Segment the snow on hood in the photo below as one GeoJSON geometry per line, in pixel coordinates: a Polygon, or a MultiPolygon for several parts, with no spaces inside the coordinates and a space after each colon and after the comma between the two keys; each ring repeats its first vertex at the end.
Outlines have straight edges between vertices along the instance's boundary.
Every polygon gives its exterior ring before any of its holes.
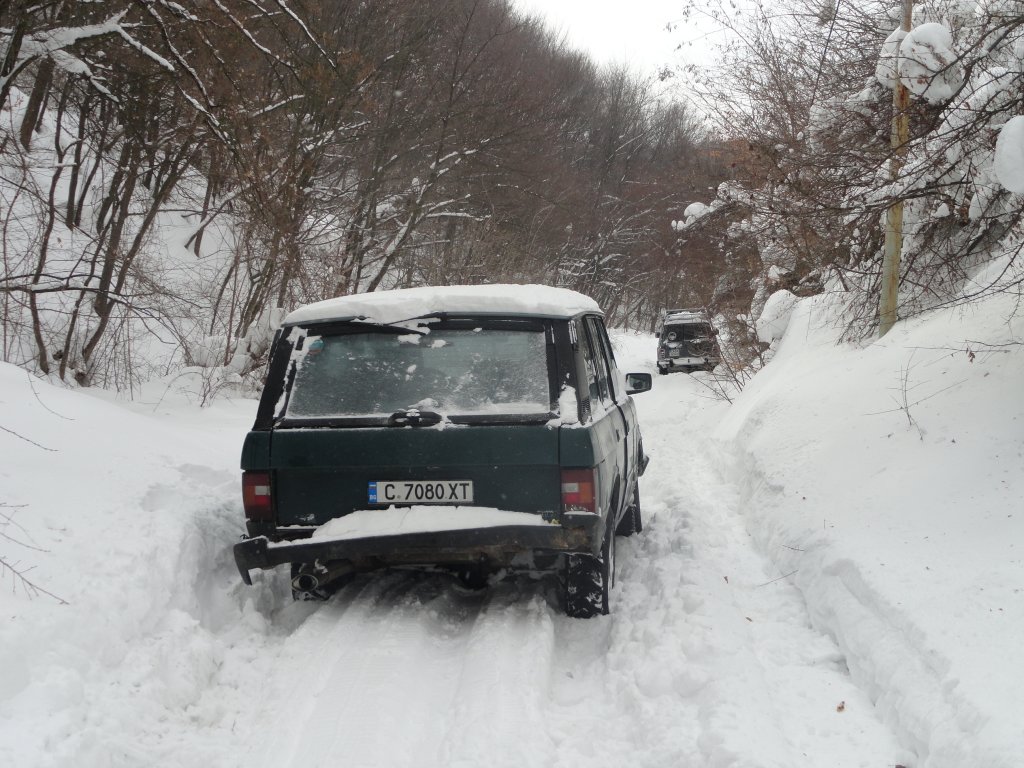
{"type": "Polygon", "coordinates": [[[575,291],[543,285],[494,284],[473,286],[424,287],[373,292],[339,297],[300,307],[285,317],[284,324],[289,325],[336,319],[364,318],[370,321],[387,324],[443,312],[452,313],[522,314],[537,316],[567,318],[583,312],[601,312],[595,300],[575,291]]]}

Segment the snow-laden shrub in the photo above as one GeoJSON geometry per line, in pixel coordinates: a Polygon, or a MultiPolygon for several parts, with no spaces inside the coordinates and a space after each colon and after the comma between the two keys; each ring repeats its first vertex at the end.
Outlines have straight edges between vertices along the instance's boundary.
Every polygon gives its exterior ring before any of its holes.
{"type": "Polygon", "coordinates": [[[788,326],[794,308],[800,299],[788,290],[781,290],[772,294],[768,299],[756,323],[756,329],[758,338],[761,342],[769,344],[782,338],[788,326]]]}

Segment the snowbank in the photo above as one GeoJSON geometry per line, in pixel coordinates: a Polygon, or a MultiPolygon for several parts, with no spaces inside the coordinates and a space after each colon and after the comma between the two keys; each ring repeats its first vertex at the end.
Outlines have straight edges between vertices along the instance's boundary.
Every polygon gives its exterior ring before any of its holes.
{"type": "Polygon", "coordinates": [[[1022,320],[1011,318],[1019,298],[1005,293],[963,309],[948,309],[898,324],[884,339],[860,348],[835,345],[836,326],[827,297],[808,298],[797,304],[776,358],[749,384],[719,428],[718,437],[744,493],[754,533],[764,550],[804,593],[815,624],[835,636],[856,681],[868,691],[883,717],[922,758],[919,768],[1012,768],[1024,753],[1020,685],[1024,672],[1020,649],[1024,643],[1024,424],[1022,320]]]}
{"type": "Polygon", "coordinates": [[[199,441],[195,431],[154,416],[153,411],[174,409],[173,395],[135,403],[136,414],[122,406],[43,383],[12,366],[0,363],[0,488],[0,555],[39,588],[35,590],[5,569],[0,594],[0,765],[63,766],[225,764],[194,734],[232,727],[224,703],[247,700],[258,681],[258,664],[240,666],[223,652],[231,644],[255,649],[266,641],[266,621],[251,601],[257,596],[240,586],[229,548],[241,532],[237,448],[254,411],[254,403],[223,403],[198,415],[210,428],[199,441]]]}
{"type": "Polygon", "coordinates": [[[783,337],[788,326],[794,308],[798,301],[797,297],[788,290],[781,290],[774,293],[769,297],[756,323],[756,328],[759,341],[769,344],[783,337]]]}

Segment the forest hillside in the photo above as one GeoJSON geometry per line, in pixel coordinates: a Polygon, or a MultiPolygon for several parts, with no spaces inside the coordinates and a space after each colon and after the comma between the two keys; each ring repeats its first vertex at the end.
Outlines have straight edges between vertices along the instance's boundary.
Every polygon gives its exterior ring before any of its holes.
{"type": "Polygon", "coordinates": [[[226,387],[258,381],[275,321],[299,304],[337,295],[395,287],[487,282],[551,284],[593,295],[616,326],[651,330],[665,307],[705,307],[723,328],[729,382],[743,382],[764,363],[769,342],[755,327],[767,304],[829,292],[842,293],[844,340],[871,338],[877,331],[886,250],[899,254],[895,319],[1020,288],[1021,218],[1024,188],[1024,4],[1016,0],[977,3],[951,0],[906,5],[782,0],[737,14],[726,4],[692,8],[729,32],[713,58],[680,74],[679,99],[625,67],[601,69],[508,0],[342,2],[259,0],[75,3],[0,3],[0,359],[64,382],[133,391],[149,378],[190,371],[203,377],[203,400],[226,387]],[[1007,266],[997,277],[987,267],[996,260],[1007,266]]]}

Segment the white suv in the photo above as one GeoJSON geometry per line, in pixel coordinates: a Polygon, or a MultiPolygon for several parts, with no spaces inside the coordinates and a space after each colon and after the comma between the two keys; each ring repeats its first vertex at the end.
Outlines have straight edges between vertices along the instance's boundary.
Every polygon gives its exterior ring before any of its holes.
{"type": "Polygon", "coordinates": [[[667,374],[672,371],[680,371],[690,373],[696,370],[713,370],[721,361],[721,352],[717,339],[718,331],[713,325],[707,312],[700,309],[678,309],[665,311],[657,336],[659,340],[657,358],[657,365],[660,374],[667,374]]]}

